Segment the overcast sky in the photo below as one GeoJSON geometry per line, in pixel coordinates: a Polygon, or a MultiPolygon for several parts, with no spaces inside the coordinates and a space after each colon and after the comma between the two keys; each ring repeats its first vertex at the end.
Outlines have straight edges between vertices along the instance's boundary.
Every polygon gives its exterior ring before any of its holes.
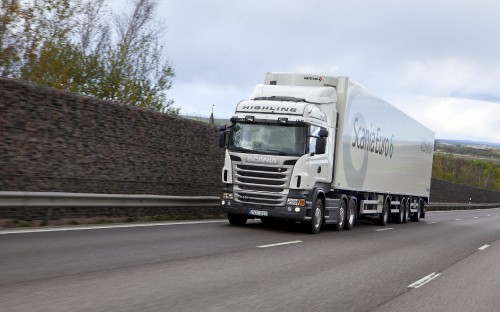
{"type": "Polygon", "coordinates": [[[369,89],[371,93],[388,101],[433,130],[437,138],[485,141],[500,143],[500,1],[494,0],[457,1],[453,0],[379,0],[305,0],[301,1],[253,0],[159,0],[158,16],[167,27],[165,35],[166,55],[174,64],[177,76],[169,95],[181,109],[181,114],[209,116],[213,104],[215,118],[230,118],[238,101],[248,98],[257,83],[262,83],[266,71],[297,72],[350,77],[369,89]]]}

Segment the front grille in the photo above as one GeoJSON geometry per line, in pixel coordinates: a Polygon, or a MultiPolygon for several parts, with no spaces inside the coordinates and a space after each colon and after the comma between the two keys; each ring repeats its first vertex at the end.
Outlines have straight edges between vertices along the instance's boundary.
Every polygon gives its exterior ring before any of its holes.
{"type": "Polygon", "coordinates": [[[239,162],[233,161],[233,175],[235,199],[236,202],[252,205],[273,206],[284,206],[286,202],[291,173],[293,165],[281,166],[249,165],[244,165],[239,162]]]}

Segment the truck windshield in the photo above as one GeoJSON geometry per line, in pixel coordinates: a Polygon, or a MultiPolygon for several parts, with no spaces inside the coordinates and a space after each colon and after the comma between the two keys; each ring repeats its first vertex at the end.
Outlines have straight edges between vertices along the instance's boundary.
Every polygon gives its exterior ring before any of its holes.
{"type": "Polygon", "coordinates": [[[269,154],[286,155],[302,155],[305,153],[307,128],[304,126],[294,126],[278,124],[266,124],[234,123],[232,129],[228,146],[229,150],[247,152],[256,152],[269,154]]]}

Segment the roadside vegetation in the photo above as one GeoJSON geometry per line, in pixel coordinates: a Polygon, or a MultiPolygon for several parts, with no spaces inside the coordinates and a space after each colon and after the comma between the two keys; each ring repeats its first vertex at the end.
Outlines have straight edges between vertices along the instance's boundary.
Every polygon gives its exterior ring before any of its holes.
{"type": "Polygon", "coordinates": [[[165,28],[156,20],[157,0],[133,0],[124,5],[125,11],[120,13],[112,12],[107,4],[107,0],[38,0],[32,1],[10,0],[1,0],[0,11],[0,76],[25,80],[33,83],[138,107],[177,115],[180,109],[173,106],[173,100],[166,97],[175,76],[174,69],[170,61],[165,59],[162,35],[165,28]]]}
{"type": "Polygon", "coordinates": [[[446,144],[438,143],[436,145],[436,150],[433,163],[432,177],[434,178],[478,188],[500,191],[500,148],[484,146],[483,147],[446,144]]]}

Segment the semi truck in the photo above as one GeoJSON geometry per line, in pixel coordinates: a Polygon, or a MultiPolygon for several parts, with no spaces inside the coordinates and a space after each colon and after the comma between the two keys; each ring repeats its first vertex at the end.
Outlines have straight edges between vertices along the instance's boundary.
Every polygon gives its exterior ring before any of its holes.
{"type": "Polygon", "coordinates": [[[390,221],[397,223],[405,223],[425,218],[425,207],[429,199],[434,143],[434,133],[424,126],[386,101],[374,96],[365,88],[348,77],[339,77],[310,74],[270,72],[265,74],[264,83],[257,85],[249,100],[238,102],[230,125],[221,125],[218,137],[219,146],[226,149],[222,173],[222,184],[221,206],[231,224],[242,225],[250,219],[261,219],[264,224],[280,219],[303,223],[308,232],[316,234],[327,225],[337,230],[351,230],[359,220],[372,220],[383,227],[390,221]]]}

